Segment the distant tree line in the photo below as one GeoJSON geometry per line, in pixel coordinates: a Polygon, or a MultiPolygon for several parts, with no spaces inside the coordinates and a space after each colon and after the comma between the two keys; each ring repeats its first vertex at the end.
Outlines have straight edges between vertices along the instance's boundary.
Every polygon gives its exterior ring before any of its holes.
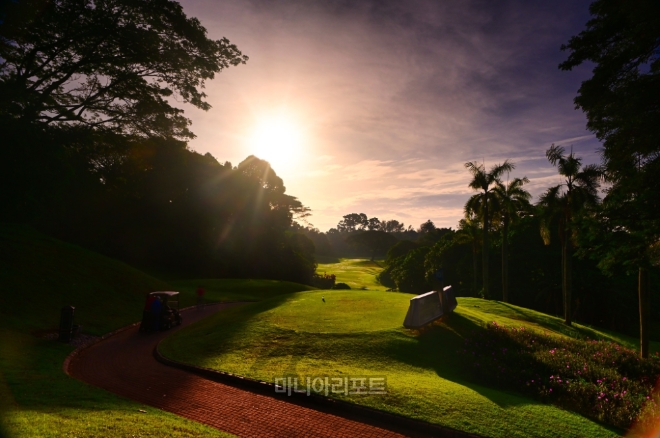
{"type": "Polygon", "coordinates": [[[248,58],[226,39],[210,40],[198,19],[186,17],[179,3],[169,0],[20,0],[0,3],[0,131],[3,137],[0,152],[0,217],[2,221],[27,223],[52,235],[120,259],[141,268],[178,275],[224,277],[261,277],[309,282],[315,270],[314,245],[307,237],[289,230],[294,216],[309,214],[299,200],[285,193],[285,185],[268,163],[252,156],[235,166],[189,150],[186,141],[194,137],[182,110],[171,105],[174,99],[208,110],[203,84],[225,68],[245,63],[248,58]]]}
{"type": "Polygon", "coordinates": [[[433,240],[435,237],[448,229],[437,229],[432,221],[428,220],[415,229],[409,224],[407,228],[404,223],[394,219],[382,221],[376,217],[369,218],[365,213],[351,213],[343,216],[336,226],[325,232],[321,232],[317,229],[309,226],[305,227],[297,223],[292,224],[292,230],[308,237],[314,243],[317,254],[326,258],[349,257],[368,257],[372,260],[385,257],[389,249],[400,240],[413,241],[420,239],[427,241],[433,240]]]}

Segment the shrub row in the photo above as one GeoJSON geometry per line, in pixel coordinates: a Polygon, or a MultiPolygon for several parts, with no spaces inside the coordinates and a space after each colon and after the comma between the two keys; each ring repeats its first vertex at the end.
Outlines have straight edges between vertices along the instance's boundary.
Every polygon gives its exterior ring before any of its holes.
{"type": "Polygon", "coordinates": [[[312,278],[312,286],[316,287],[320,289],[332,289],[335,284],[336,278],[335,274],[326,274],[320,275],[315,273],[312,278]]]}
{"type": "Polygon", "coordinates": [[[658,401],[651,394],[660,373],[660,358],[641,359],[636,352],[614,343],[592,340],[579,340],[544,334],[523,328],[507,328],[494,323],[487,325],[487,330],[478,331],[466,338],[464,348],[458,352],[466,369],[470,370],[473,378],[482,383],[516,391],[576,412],[584,416],[621,428],[626,428],[639,419],[646,422],[651,422],[659,417],[658,401]]]}

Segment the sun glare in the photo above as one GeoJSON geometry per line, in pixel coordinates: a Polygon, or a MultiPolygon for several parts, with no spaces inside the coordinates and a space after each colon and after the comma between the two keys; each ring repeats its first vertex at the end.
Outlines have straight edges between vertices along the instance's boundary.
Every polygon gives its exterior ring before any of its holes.
{"type": "Polygon", "coordinates": [[[299,128],[289,120],[282,117],[262,120],[256,127],[252,136],[250,144],[250,153],[269,162],[275,171],[291,168],[299,159],[301,152],[301,136],[299,128]]]}

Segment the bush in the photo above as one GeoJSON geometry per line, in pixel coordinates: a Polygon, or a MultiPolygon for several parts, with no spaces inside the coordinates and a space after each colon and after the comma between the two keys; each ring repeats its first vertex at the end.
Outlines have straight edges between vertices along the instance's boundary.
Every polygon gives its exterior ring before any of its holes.
{"type": "Polygon", "coordinates": [[[312,277],[311,285],[320,289],[330,289],[334,288],[336,277],[334,274],[325,274],[321,275],[315,274],[312,277]]]}
{"type": "Polygon", "coordinates": [[[494,322],[485,329],[465,339],[464,349],[458,352],[463,360],[465,368],[471,370],[475,379],[481,382],[517,391],[576,412],[584,416],[625,429],[642,416],[644,422],[658,419],[658,405],[652,394],[654,385],[660,375],[660,358],[641,359],[636,352],[613,343],[603,341],[570,339],[541,334],[532,330],[503,327],[494,322]]]}
{"type": "Polygon", "coordinates": [[[346,290],[350,290],[351,288],[348,284],[344,283],[337,283],[331,288],[333,289],[337,289],[337,290],[341,289],[346,290]]]}

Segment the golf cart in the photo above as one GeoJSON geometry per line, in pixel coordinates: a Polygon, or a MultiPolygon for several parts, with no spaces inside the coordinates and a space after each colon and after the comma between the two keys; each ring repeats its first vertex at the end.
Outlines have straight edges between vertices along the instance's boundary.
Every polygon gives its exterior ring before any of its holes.
{"type": "Polygon", "coordinates": [[[144,308],[142,321],[139,330],[145,332],[164,330],[168,329],[176,325],[181,325],[182,319],[179,310],[179,303],[178,298],[179,292],[173,291],[157,291],[147,294],[144,308]]]}

